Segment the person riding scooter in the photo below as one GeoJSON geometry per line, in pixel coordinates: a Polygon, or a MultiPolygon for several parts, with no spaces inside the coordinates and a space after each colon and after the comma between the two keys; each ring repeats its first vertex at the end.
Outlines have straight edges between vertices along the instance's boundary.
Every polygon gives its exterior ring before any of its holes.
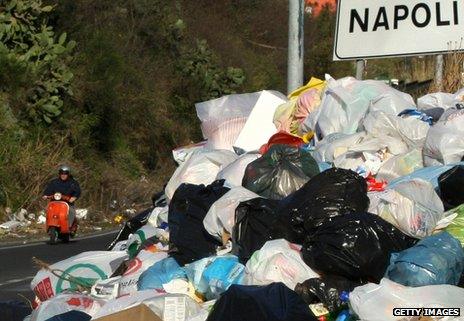
{"type": "Polygon", "coordinates": [[[61,195],[60,200],[65,202],[69,205],[68,222],[71,232],[71,234],[74,234],[77,228],[76,211],[74,205],[75,201],[79,198],[81,194],[81,190],[79,184],[73,177],[71,174],[70,167],[63,164],[59,169],[58,177],[49,182],[43,194],[42,198],[45,200],[53,200],[57,193],[61,195]]]}

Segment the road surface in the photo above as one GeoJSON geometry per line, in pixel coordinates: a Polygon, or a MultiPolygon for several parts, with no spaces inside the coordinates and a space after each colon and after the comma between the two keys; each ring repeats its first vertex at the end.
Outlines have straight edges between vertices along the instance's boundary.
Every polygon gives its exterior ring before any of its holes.
{"type": "Polygon", "coordinates": [[[86,236],[73,240],[67,244],[60,243],[56,245],[50,245],[44,242],[12,246],[0,247],[0,302],[12,300],[24,301],[20,294],[31,300],[35,297],[30,289],[30,282],[37,272],[37,268],[32,264],[31,257],[36,257],[47,263],[54,263],[85,251],[100,250],[104,250],[114,237],[117,231],[112,231],[94,235],[86,236]]]}

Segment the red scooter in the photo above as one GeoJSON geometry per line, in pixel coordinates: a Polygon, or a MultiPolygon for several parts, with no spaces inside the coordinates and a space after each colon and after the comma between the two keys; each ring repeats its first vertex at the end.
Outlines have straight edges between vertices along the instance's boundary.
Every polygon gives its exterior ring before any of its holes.
{"type": "Polygon", "coordinates": [[[70,207],[67,202],[70,200],[71,196],[65,195],[60,194],[62,193],[55,193],[54,195],[48,196],[49,202],[46,209],[46,229],[47,233],[50,237],[50,244],[56,244],[59,238],[65,243],[69,243],[70,237],[74,237],[77,230],[77,219],[75,218],[71,226],[69,226],[69,215],[70,207]]]}

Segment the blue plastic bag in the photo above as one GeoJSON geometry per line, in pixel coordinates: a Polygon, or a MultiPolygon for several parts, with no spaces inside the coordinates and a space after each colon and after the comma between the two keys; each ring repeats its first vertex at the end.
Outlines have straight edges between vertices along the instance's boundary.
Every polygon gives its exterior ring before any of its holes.
{"type": "Polygon", "coordinates": [[[175,260],[175,258],[169,257],[157,262],[140,275],[138,282],[137,287],[139,291],[143,290],[152,289],[163,289],[163,284],[169,283],[172,279],[187,279],[186,275],[184,271],[175,260]]]}
{"type": "Polygon", "coordinates": [[[395,282],[408,286],[417,287],[421,286],[445,284],[457,285],[464,270],[464,251],[459,241],[447,232],[443,232],[425,238],[420,241],[414,246],[401,252],[392,254],[385,276],[395,282]]]}
{"type": "Polygon", "coordinates": [[[218,298],[220,294],[227,290],[232,284],[242,284],[244,275],[245,266],[238,262],[238,257],[231,255],[226,256],[212,257],[203,259],[190,264],[184,267],[189,280],[193,284],[196,291],[204,295],[209,300],[218,298]]]}

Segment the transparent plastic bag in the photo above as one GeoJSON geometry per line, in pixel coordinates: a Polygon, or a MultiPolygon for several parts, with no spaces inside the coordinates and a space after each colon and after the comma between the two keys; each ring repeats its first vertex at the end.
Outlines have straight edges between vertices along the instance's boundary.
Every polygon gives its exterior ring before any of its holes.
{"type": "Polygon", "coordinates": [[[381,180],[385,180],[389,182],[396,178],[410,174],[418,169],[423,168],[422,151],[417,149],[414,149],[409,152],[397,155],[391,157],[383,163],[377,174],[376,178],[381,180]]]}
{"type": "Polygon", "coordinates": [[[224,185],[228,187],[235,187],[242,186],[242,181],[247,165],[262,156],[258,153],[247,153],[242,155],[237,159],[228,165],[223,168],[218,174],[216,178],[217,180],[224,179],[225,181],[224,185]]]}

